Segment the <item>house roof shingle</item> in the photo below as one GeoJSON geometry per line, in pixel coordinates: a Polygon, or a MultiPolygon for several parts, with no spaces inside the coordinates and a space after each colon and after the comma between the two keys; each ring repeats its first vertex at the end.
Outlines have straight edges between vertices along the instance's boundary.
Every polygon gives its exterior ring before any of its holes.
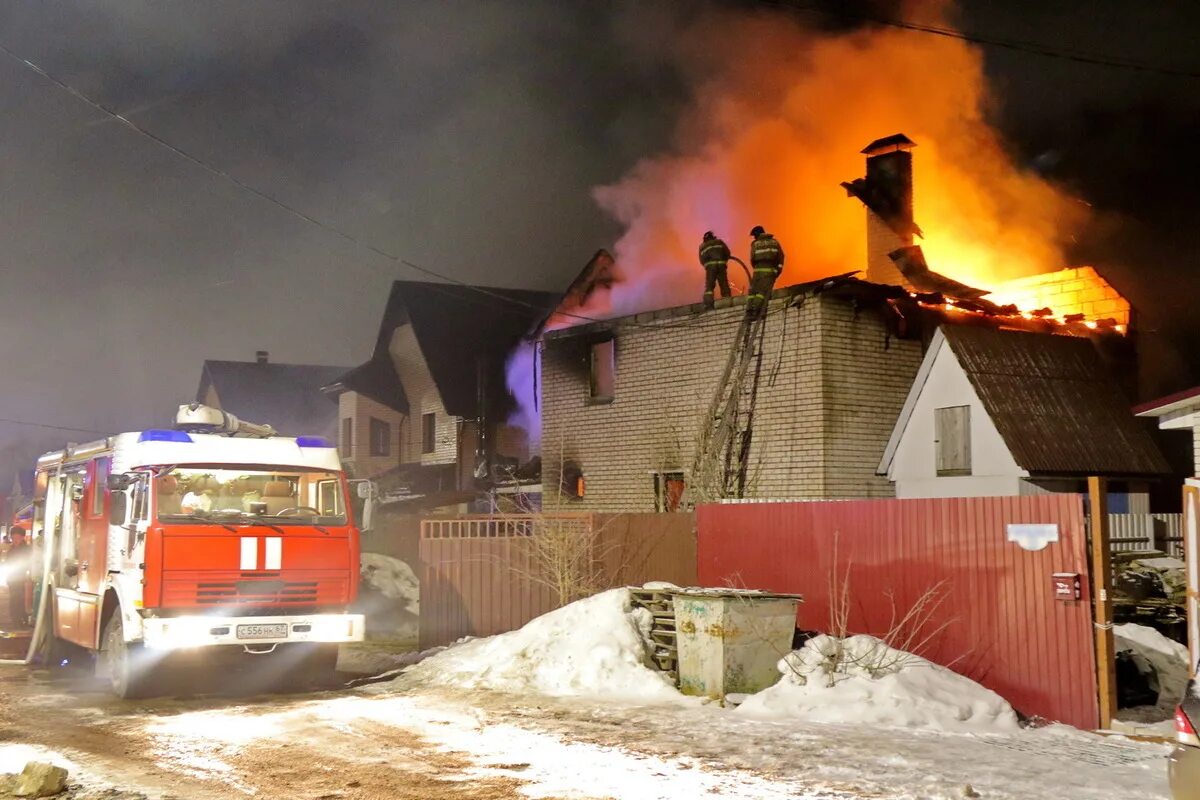
{"type": "Polygon", "coordinates": [[[337,406],[333,399],[321,391],[322,387],[346,372],[346,367],[297,364],[205,360],[196,399],[203,403],[209,386],[215,387],[222,409],[250,421],[270,424],[280,433],[294,435],[319,433],[327,429],[337,417],[337,406]]]}
{"type": "Polygon", "coordinates": [[[1170,469],[1148,432],[1132,413],[1130,405],[1088,339],[1078,337],[1029,333],[968,326],[944,326],[940,330],[1018,464],[1033,474],[1135,476],[1167,473],[1170,469]]]}
{"type": "Polygon", "coordinates": [[[472,418],[476,414],[480,360],[483,364],[494,413],[505,415],[511,402],[504,384],[504,360],[516,343],[553,310],[560,298],[556,293],[412,281],[394,281],[370,361],[327,382],[363,394],[407,414],[408,402],[395,370],[389,350],[394,330],[404,324],[410,323],[448,414],[472,418]]]}

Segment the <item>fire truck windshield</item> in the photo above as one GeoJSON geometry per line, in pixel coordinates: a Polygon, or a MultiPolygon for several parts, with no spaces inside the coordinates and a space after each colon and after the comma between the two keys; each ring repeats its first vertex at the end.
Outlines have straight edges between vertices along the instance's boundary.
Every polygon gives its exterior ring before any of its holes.
{"type": "Polygon", "coordinates": [[[272,524],[343,525],[347,523],[342,476],[337,473],[315,470],[193,466],[182,465],[160,474],[155,480],[158,518],[166,520],[206,519],[268,518],[272,524]]]}

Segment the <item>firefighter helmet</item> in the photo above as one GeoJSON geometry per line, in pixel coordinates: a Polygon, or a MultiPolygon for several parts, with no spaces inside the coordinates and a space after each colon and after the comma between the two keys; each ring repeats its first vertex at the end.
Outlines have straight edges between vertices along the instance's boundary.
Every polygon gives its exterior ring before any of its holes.
{"type": "Polygon", "coordinates": [[[703,241],[707,241],[711,240],[715,238],[714,232],[710,230],[711,231],[706,231],[703,235],[703,241]]]}
{"type": "Polygon", "coordinates": [[[750,232],[750,236],[756,237],[765,234],[765,229],[760,225],[756,225],[750,232]]]}

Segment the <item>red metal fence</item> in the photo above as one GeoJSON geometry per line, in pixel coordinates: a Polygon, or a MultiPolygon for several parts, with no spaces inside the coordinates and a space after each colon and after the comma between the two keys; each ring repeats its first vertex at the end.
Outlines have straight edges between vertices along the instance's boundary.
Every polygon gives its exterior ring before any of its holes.
{"type": "Polygon", "coordinates": [[[549,526],[554,536],[566,532],[585,538],[592,553],[598,588],[641,584],[654,579],[685,585],[696,584],[696,551],[693,515],[683,514],[569,514],[505,515],[426,519],[421,523],[420,556],[420,647],[425,648],[447,644],[463,636],[486,636],[513,630],[557,606],[554,594],[545,584],[545,555],[531,542],[549,526]]]}
{"type": "Polygon", "coordinates": [[[940,587],[945,600],[934,609],[926,630],[939,631],[919,654],[976,680],[1005,697],[1021,712],[1090,729],[1099,723],[1092,611],[1087,580],[1087,549],[1082,500],[1077,494],[1028,497],[972,498],[703,505],[697,509],[698,576],[703,586],[736,585],[804,595],[799,624],[807,630],[831,630],[831,598],[844,580],[849,590],[849,631],[882,635],[931,588],[940,587]],[[1057,524],[1060,539],[1035,552],[1007,540],[1007,525],[1014,523],[1057,524]],[[1079,573],[1083,600],[1055,600],[1052,582],[1053,573],[1079,573]]]}

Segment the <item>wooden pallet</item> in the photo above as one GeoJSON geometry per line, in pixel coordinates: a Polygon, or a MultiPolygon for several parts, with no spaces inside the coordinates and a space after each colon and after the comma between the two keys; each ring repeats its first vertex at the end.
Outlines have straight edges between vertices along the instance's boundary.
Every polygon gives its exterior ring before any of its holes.
{"type": "Polygon", "coordinates": [[[678,665],[676,624],[672,596],[668,591],[633,588],[631,592],[634,607],[646,608],[651,614],[653,619],[650,636],[654,646],[652,657],[654,664],[677,684],[678,680],[678,665]]]}

